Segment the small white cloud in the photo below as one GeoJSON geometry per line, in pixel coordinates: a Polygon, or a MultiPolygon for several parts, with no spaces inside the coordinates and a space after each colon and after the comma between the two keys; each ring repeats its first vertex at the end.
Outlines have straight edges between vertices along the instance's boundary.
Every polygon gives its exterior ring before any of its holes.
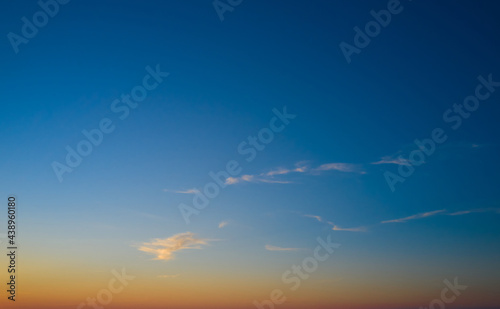
{"type": "Polygon", "coordinates": [[[230,185],[238,183],[240,181],[239,178],[231,177],[227,177],[229,178],[226,178],[225,184],[230,185]]]}

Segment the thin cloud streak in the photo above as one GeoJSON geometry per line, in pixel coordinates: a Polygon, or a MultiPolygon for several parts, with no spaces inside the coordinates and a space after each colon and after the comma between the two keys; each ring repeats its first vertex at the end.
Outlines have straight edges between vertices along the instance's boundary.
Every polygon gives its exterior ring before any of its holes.
{"type": "Polygon", "coordinates": [[[303,162],[299,162],[295,163],[296,168],[292,169],[279,168],[274,170],[272,170],[266,173],[260,174],[263,175],[268,176],[283,175],[291,173],[304,173],[308,171],[309,167],[302,161],[303,162]]]}
{"type": "Polygon", "coordinates": [[[165,189],[162,191],[168,192],[172,192],[182,194],[195,194],[199,192],[199,190],[195,188],[191,189],[185,190],[175,190],[165,189]]]}
{"type": "MultiPolygon", "coordinates": [[[[333,225],[332,230],[336,231],[340,231],[357,232],[365,232],[368,230],[364,227],[350,228],[342,228],[336,225],[332,224],[330,225],[333,225]]],[[[330,221],[329,223],[331,223],[330,221]]]]}
{"type": "Polygon", "coordinates": [[[265,183],[269,183],[284,184],[289,184],[294,182],[288,181],[276,180],[262,179],[258,179],[257,181],[265,183]]]}
{"type": "Polygon", "coordinates": [[[410,216],[402,218],[390,220],[383,221],[381,222],[382,224],[391,223],[401,223],[406,222],[410,220],[412,220],[424,218],[436,215],[445,211],[445,209],[441,209],[443,210],[439,210],[423,213],[417,214],[410,216]]]}
{"type": "Polygon", "coordinates": [[[456,216],[468,214],[475,212],[479,212],[478,211],[468,210],[464,211],[460,211],[453,213],[447,214],[450,216],[456,216]]]}
{"type": "MultiPolygon", "coordinates": [[[[323,164],[316,168],[311,168],[306,165],[306,161],[296,162],[294,169],[279,168],[271,169],[270,171],[255,175],[246,174],[239,177],[228,177],[225,181],[225,185],[233,185],[246,182],[251,183],[285,184],[295,183],[292,181],[280,179],[276,179],[275,176],[284,176],[291,173],[305,173],[316,176],[327,171],[335,171],[365,174],[366,172],[361,169],[359,165],[347,163],[331,163],[323,164]]],[[[172,192],[182,194],[196,194],[200,192],[197,188],[185,190],[180,190],[162,189],[166,192],[172,192]]]]}
{"type": "Polygon", "coordinates": [[[358,165],[346,163],[328,163],[312,169],[309,167],[302,161],[295,164],[295,168],[292,169],[280,168],[273,169],[267,172],[256,175],[244,175],[240,177],[228,177],[225,182],[226,185],[231,185],[246,182],[280,184],[286,184],[295,183],[292,181],[275,179],[275,176],[283,176],[292,173],[307,173],[311,175],[318,175],[323,172],[333,170],[342,172],[359,173],[363,174],[365,173],[358,165]]]}
{"type": "Polygon", "coordinates": [[[179,274],[175,274],[177,275],[159,275],[156,277],[161,278],[175,278],[179,277],[179,274]]]}
{"type": "Polygon", "coordinates": [[[231,185],[243,182],[264,183],[268,183],[287,184],[292,183],[291,181],[277,180],[262,178],[257,177],[253,175],[244,175],[240,177],[228,177],[225,182],[226,185],[231,185]]]}
{"type": "Polygon", "coordinates": [[[265,249],[269,251],[294,251],[301,250],[298,248],[287,248],[279,247],[271,245],[265,245],[265,249]]]}
{"type": "Polygon", "coordinates": [[[459,211],[453,213],[447,214],[450,216],[456,216],[474,213],[494,212],[500,214],[500,208],[482,208],[478,209],[473,209],[469,210],[459,211]]]}
{"type": "MultiPolygon", "coordinates": [[[[378,161],[370,163],[373,165],[384,164],[406,165],[407,166],[412,165],[409,159],[408,160],[409,156],[413,150],[418,150],[420,149],[413,143],[405,146],[405,149],[399,151],[392,155],[384,156],[378,161]]],[[[439,148],[442,150],[452,151],[456,152],[457,149],[467,149],[480,148],[484,146],[476,143],[466,142],[449,142],[439,148]]]]}
{"type": "Polygon", "coordinates": [[[323,222],[323,220],[320,216],[312,215],[302,215],[305,217],[313,218],[320,222],[323,222]]]}
{"type": "MultiPolygon", "coordinates": [[[[366,232],[368,228],[364,227],[346,228],[344,228],[340,227],[329,221],[326,221],[327,224],[332,226],[332,230],[337,231],[359,232],[366,232]]],[[[321,216],[313,215],[303,215],[303,217],[313,218],[319,222],[325,222],[325,221],[321,216]]]]}
{"type": "Polygon", "coordinates": [[[356,165],[352,164],[344,163],[329,163],[327,164],[323,164],[313,170],[316,171],[327,171],[334,170],[344,172],[357,172],[356,165]]]}

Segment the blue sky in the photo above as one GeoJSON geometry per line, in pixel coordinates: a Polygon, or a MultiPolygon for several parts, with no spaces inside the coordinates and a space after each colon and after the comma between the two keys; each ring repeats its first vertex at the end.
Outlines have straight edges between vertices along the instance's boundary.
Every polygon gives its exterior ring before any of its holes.
{"type": "MultiPolygon", "coordinates": [[[[198,258],[229,272],[250,265],[245,274],[279,279],[279,274],[314,247],[316,237],[331,234],[342,246],[335,261],[329,261],[317,278],[359,278],[368,284],[374,281],[423,286],[450,277],[459,276],[490,301],[492,284],[497,282],[500,197],[498,193],[498,135],[499,91],[495,92],[455,130],[443,119],[443,113],[475,92],[479,76],[500,80],[498,53],[498,5],[493,2],[402,1],[403,10],[348,64],[338,45],[343,41],[353,44],[354,26],[362,27],[372,19],[369,11],[387,8],[386,0],[356,3],[322,1],[304,2],[244,1],[220,21],[210,1],[105,1],[70,1],[16,54],[5,35],[0,45],[3,99],[1,116],[0,193],[17,195],[20,203],[20,237],[28,255],[50,256],[51,247],[59,247],[69,266],[83,259],[96,268],[109,268],[117,259],[140,272],[155,274],[159,267],[167,273],[182,273],[194,269],[204,272],[198,258]],[[229,160],[237,160],[248,180],[229,185],[187,226],[178,208],[179,203],[190,204],[194,195],[175,192],[199,189],[212,180],[207,173],[223,170],[229,160]],[[430,138],[434,128],[442,128],[449,138],[392,193],[383,173],[397,173],[398,163],[372,164],[381,160],[392,161],[417,149],[413,140],[430,138]],[[75,147],[84,137],[80,131],[95,129],[103,118],[111,119],[116,128],[60,183],[50,165],[55,161],[64,163],[67,145],[75,147]],[[165,239],[189,231],[210,242],[206,248],[179,252],[172,264],[156,262],[136,247],[156,238],[165,239]],[[274,109],[284,109],[297,116],[250,163],[236,150],[239,144],[269,125],[274,109]],[[110,109],[111,102],[141,83],[148,66],[171,73],[122,121],[110,109]],[[265,245],[301,249],[278,253],[264,249],[265,245]],[[282,175],[265,175],[281,169],[282,175]],[[401,218],[404,222],[380,223],[401,218]],[[259,178],[287,183],[262,182],[259,178]],[[94,249],[104,253],[94,258],[94,249]]],[[[41,8],[33,1],[4,4],[1,16],[2,31],[20,33],[22,16],[30,17],[41,8]]]]}

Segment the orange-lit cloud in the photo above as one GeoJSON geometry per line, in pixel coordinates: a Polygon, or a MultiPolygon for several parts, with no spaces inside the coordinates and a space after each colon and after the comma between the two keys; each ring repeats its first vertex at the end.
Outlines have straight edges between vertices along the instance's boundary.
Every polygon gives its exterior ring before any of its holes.
{"type": "Polygon", "coordinates": [[[170,260],[174,258],[174,252],[185,249],[201,249],[203,245],[207,245],[210,240],[206,239],[197,238],[194,233],[189,232],[177,234],[168,238],[162,239],[157,238],[149,242],[143,243],[138,249],[144,252],[155,255],[155,260],[170,260]]]}
{"type": "Polygon", "coordinates": [[[222,228],[228,225],[230,223],[227,221],[223,221],[219,223],[218,228],[222,228]]]}

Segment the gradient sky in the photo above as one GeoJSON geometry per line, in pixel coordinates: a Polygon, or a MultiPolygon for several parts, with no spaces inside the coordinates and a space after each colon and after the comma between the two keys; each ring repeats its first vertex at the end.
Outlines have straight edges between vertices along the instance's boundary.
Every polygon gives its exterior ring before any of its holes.
{"type": "MultiPolygon", "coordinates": [[[[494,92],[456,129],[443,119],[444,112],[474,93],[480,76],[500,81],[499,40],[500,4],[493,1],[401,1],[402,11],[348,63],[338,45],[343,41],[353,45],[354,29],[374,20],[369,11],[386,9],[388,1],[244,1],[219,19],[211,1],[72,1],[59,7],[59,12],[15,53],[7,37],[9,31],[20,35],[23,15],[30,19],[40,8],[36,1],[8,1],[0,9],[1,45],[0,189],[5,208],[8,194],[16,194],[19,205],[18,301],[11,303],[2,289],[1,308],[74,308],[106,287],[114,271],[124,269],[136,278],[104,308],[156,309],[165,308],[256,308],[252,301],[269,299],[271,290],[281,289],[288,300],[275,308],[417,308],[439,298],[445,279],[469,286],[449,308],[491,308],[500,306],[499,285],[500,254],[499,135],[500,91],[494,92]],[[55,161],[65,164],[66,146],[74,148],[84,137],[80,131],[96,129],[103,118],[110,118],[115,127],[81,164],[59,182],[51,164],[55,161]],[[186,224],[178,205],[191,206],[194,194],[212,180],[208,173],[224,170],[230,160],[236,160],[243,172],[227,181],[227,186],[186,224]],[[384,175],[406,165],[416,139],[428,139],[435,128],[442,128],[448,138],[404,181],[391,190],[384,175]],[[142,82],[147,66],[171,73],[123,121],[111,109],[112,102],[142,82]],[[281,279],[282,274],[312,255],[318,239],[329,237],[341,246],[293,292],[281,279]],[[282,108],[297,116],[250,162],[238,150],[238,145],[265,128],[282,108]]],[[[6,236],[6,211],[2,211],[0,235],[6,236]]],[[[1,265],[1,284],[8,275],[1,265]]],[[[3,253],[0,265],[8,264],[3,253]]]]}

